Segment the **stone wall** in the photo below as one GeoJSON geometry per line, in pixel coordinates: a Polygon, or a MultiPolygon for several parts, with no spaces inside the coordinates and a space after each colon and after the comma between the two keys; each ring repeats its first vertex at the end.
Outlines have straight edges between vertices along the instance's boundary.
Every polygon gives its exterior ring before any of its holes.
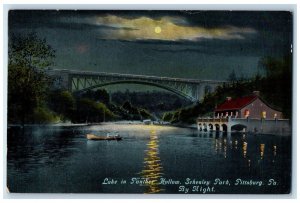
{"type": "Polygon", "coordinates": [[[232,118],[234,119],[229,120],[228,125],[229,126],[231,127],[238,124],[246,126],[246,132],[258,133],[269,134],[290,134],[291,132],[291,125],[290,120],[286,119],[238,119],[232,118]]]}
{"type": "Polygon", "coordinates": [[[230,117],[226,118],[219,119],[213,118],[198,118],[197,121],[197,126],[198,130],[211,131],[224,131],[231,132],[233,127],[239,126],[241,132],[260,133],[265,134],[286,135],[291,134],[292,130],[291,123],[291,121],[287,119],[259,119],[247,118],[249,119],[241,118],[233,118],[230,117]]]}

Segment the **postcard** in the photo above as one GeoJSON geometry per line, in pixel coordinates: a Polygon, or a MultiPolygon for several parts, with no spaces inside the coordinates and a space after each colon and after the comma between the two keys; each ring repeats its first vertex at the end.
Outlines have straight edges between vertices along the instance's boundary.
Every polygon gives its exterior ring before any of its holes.
{"type": "Polygon", "coordinates": [[[165,10],[24,10],[11,9],[8,13],[8,36],[7,173],[7,190],[11,193],[59,193],[176,194],[287,194],[291,192],[292,134],[293,11],[261,11],[165,10]]]}

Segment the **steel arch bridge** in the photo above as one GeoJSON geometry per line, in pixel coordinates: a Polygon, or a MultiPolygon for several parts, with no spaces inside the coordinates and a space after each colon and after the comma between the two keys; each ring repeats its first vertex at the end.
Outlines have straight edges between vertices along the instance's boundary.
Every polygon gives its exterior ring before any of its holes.
{"type": "Polygon", "coordinates": [[[67,89],[72,92],[77,93],[109,85],[127,83],[142,84],[146,85],[159,87],[165,89],[189,100],[194,102],[198,101],[202,99],[206,93],[214,91],[216,87],[227,82],[225,81],[203,80],[194,79],[174,78],[169,77],[149,76],[145,75],[123,74],[116,73],[94,72],[85,71],[65,70],[51,69],[46,71],[48,75],[54,78],[54,87],[59,88],[67,89]]]}

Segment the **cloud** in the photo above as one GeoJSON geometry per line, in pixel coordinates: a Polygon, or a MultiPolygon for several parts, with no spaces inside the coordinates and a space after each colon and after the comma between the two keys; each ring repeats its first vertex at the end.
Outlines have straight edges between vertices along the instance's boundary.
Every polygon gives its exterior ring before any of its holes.
{"type": "Polygon", "coordinates": [[[129,41],[138,40],[154,40],[175,41],[182,40],[197,41],[203,39],[218,39],[225,40],[240,39],[244,39],[246,35],[251,34],[255,34],[256,30],[246,27],[226,26],[222,27],[208,28],[197,26],[191,26],[186,19],[179,17],[170,17],[166,16],[159,19],[153,19],[149,17],[144,16],[135,18],[127,18],[114,15],[107,15],[105,16],[101,16],[95,17],[90,19],[90,23],[99,26],[104,26],[109,27],[114,29],[102,30],[100,38],[108,39],[131,40],[129,41]],[[159,32],[155,31],[159,29],[159,32]]]}

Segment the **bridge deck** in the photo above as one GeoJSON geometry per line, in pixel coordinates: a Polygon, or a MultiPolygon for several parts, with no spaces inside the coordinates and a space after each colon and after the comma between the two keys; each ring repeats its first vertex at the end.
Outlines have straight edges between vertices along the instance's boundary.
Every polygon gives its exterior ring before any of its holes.
{"type": "Polygon", "coordinates": [[[193,102],[200,101],[204,96],[206,94],[215,90],[218,86],[222,85],[225,81],[215,80],[208,80],[192,79],[180,78],[164,77],[144,75],[129,74],[111,73],[102,72],[84,71],[73,70],[59,69],[49,69],[45,72],[54,78],[56,77],[55,82],[56,86],[59,86],[67,89],[73,92],[80,92],[113,84],[130,83],[142,84],[146,85],[155,86],[160,88],[165,89],[189,100],[193,102]]]}
{"type": "Polygon", "coordinates": [[[62,72],[74,75],[87,76],[104,76],[119,77],[123,77],[137,79],[149,79],[166,81],[170,81],[174,82],[174,81],[178,82],[191,83],[199,84],[200,83],[214,83],[212,84],[221,83],[225,83],[229,81],[215,80],[205,80],[197,79],[181,78],[165,77],[161,76],[141,75],[135,74],[115,73],[100,72],[90,71],[82,71],[63,69],[51,69],[48,71],[58,72],[62,72]]]}

